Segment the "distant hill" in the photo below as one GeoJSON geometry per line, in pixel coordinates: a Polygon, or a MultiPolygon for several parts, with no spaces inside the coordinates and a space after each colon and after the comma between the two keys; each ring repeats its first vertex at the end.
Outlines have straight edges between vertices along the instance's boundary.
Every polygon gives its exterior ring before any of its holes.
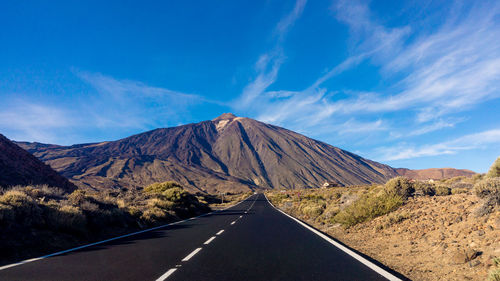
{"type": "Polygon", "coordinates": [[[470,170],[449,168],[432,168],[428,169],[414,170],[400,168],[396,169],[397,173],[403,176],[413,179],[419,180],[423,180],[434,179],[434,180],[445,179],[460,176],[464,176],[468,177],[473,175],[477,173],[470,170]]]}
{"type": "Polygon", "coordinates": [[[8,139],[4,136],[0,134],[0,186],[4,187],[8,187],[16,185],[45,184],[56,187],[59,187],[68,191],[74,190],[77,187],[71,183],[65,178],[35,157],[8,139]]]}
{"type": "Polygon", "coordinates": [[[191,191],[215,192],[220,191],[244,191],[254,188],[288,188],[319,187],[325,182],[333,181],[345,185],[379,183],[398,175],[397,171],[389,166],[366,159],[349,152],[280,127],[267,124],[248,118],[237,117],[231,114],[224,114],[215,119],[176,127],[157,129],[115,141],[67,146],[46,145],[37,143],[17,143],[21,146],[79,185],[97,188],[140,188],[153,182],[168,180],[176,180],[191,191]]]}

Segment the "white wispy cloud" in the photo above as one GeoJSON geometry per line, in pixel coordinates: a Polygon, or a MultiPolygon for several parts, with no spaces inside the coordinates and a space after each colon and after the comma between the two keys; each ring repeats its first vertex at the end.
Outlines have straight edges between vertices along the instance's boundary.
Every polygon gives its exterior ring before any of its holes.
{"type": "Polygon", "coordinates": [[[8,137],[16,140],[33,141],[61,144],[69,144],[82,141],[77,137],[82,135],[84,130],[103,131],[108,135],[112,132],[132,132],[148,130],[153,128],[171,126],[179,123],[189,112],[192,107],[199,104],[221,104],[197,95],[184,93],[164,88],[150,86],[138,81],[126,80],[119,80],[103,74],[72,70],[81,79],[84,85],[89,85],[92,90],[72,93],[73,100],[70,104],[63,101],[39,101],[17,95],[15,99],[8,96],[0,100],[3,105],[0,109],[0,128],[8,137]],[[52,105],[58,102],[58,106],[52,105]]]}
{"type": "Polygon", "coordinates": [[[278,23],[275,28],[275,32],[277,37],[274,47],[269,51],[259,56],[259,57],[254,67],[256,72],[256,77],[248,84],[244,88],[240,96],[230,105],[238,111],[248,111],[256,106],[255,102],[258,98],[261,105],[260,99],[267,88],[275,82],[278,76],[279,69],[285,60],[285,56],[282,47],[283,40],[291,27],[301,15],[305,7],[307,0],[296,0],[293,10],[284,16],[278,23]]]}
{"type": "Polygon", "coordinates": [[[204,98],[198,95],[184,93],[164,88],[150,86],[143,83],[144,82],[129,80],[118,80],[112,77],[104,75],[100,73],[95,73],[80,71],[75,71],[75,72],[79,78],[95,87],[99,92],[108,94],[119,100],[127,95],[139,96],[145,98],[170,97],[182,102],[193,100],[204,100],[204,98]]]}
{"type": "Polygon", "coordinates": [[[128,80],[119,80],[109,76],[98,73],[94,73],[79,71],[75,71],[75,74],[85,82],[94,88],[96,94],[85,97],[86,101],[82,106],[91,120],[91,123],[101,128],[112,127],[120,127],[142,129],[165,125],[166,121],[178,122],[177,116],[188,112],[188,108],[193,105],[203,103],[217,103],[198,95],[185,93],[164,88],[150,86],[138,81],[128,80]],[[156,118],[150,118],[153,114],[156,118]]]}
{"type": "Polygon", "coordinates": [[[467,135],[448,141],[435,144],[418,146],[406,144],[400,144],[396,146],[379,148],[377,151],[379,158],[385,161],[390,161],[440,155],[451,154],[455,154],[461,151],[467,150],[478,149],[492,144],[496,145],[500,145],[500,129],[495,129],[467,135]]]}
{"type": "Polygon", "coordinates": [[[250,109],[257,119],[289,127],[301,131],[319,131],[323,128],[339,125],[361,116],[366,119],[372,116],[374,121],[366,123],[373,126],[373,131],[377,129],[376,122],[381,114],[405,112],[406,124],[391,128],[394,136],[403,135],[410,137],[454,127],[457,122],[451,122],[449,116],[473,108],[479,104],[500,97],[500,45],[497,40],[500,36],[499,16],[500,4],[493,2],[483,2],[465,8],[457,4],[453,13],[441,15],[446,18],[442,25],[430,31],[422,31],[409,25],[405,26],[387,27],[380,23],[371,12],[368,5],[355,1],[334,1],[331,7],[338,21],[347,25],[351,33],[350,53],[348,57],[312,82],[311,86],[301,91],[290,91],[286,89],[269,92],[265,91],[277,78],[280,62],[274,70],[260,73],[266,75],[255,80],[245,88],[240,100],[251,97],[237,109],[250,109]],[[347,89],[337,89],[333,86],[324,86],[328,80],[349,70],[353,70],[362,62],[368,62],[378,67],[383,78],[392,81],[390,86],[378,92],[351,91],[347,89]],[[412,131],[408,133],[408,125],[411,125],[412,131]]]}
{"type": "Polygon", "coordinates": [[[288,14],[280,20],[276,27],[276,32],[280,39],[281,41],[290,28],[300,16],[301,16],[307,2],[307,0],[296,0],[293,10],[288,14]]]}
{"type": "Polygon", "coordinates": [[[3,105],[0,111],[0,126],[4,132],[7,132],[9,138],[17,140],[35,140],[41,142],[53,143],[58,140],[58,135],[53,131],[71,127],[75,121],[71,112],[60,108],[44,104],[36,104],[24,99],[19,98],[14,100],[2,101],[3,105]]]}

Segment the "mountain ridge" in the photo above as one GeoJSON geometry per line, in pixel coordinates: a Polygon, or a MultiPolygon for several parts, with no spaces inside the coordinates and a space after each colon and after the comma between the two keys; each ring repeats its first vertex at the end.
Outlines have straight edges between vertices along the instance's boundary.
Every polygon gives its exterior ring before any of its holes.
{"type": "Polygon", "coordinates": [[[252,119],[225,113],[215,119],[173,127],[156,129],[114,141],[70,146],[61,146],[24,143],[19,144],[81,187],[104,188],[140,188],[156,181],[174,180],[179,182],[192,192],[237,192],[260,188],[288,188],[319,187],[325,182],[333,181],[343,185],[382,183],[398,174],[397,170],[387,165],[376,162],[317,140],[312,139],[287,129],[265,123],[252,119]]]}
{"type": "Polygon", "coordinates": [[[396,171],[402,176],[417,180],[429,180],[431,179],[436,180],[454,177],[461,176],[471,176],[477,173],[473,171],[465,169],[445,168],[439,168],[417,169],[412,169],[414,170],[403,168],[397,168],[396,171]]]}
{"type": "Polygon", "coordinates": [[[47,185],[61,188],[67,191],[72,191],[77,187],[60,175],[49,166],[45,164],[30,153],[23,149],[1,134],[0,135],[0,186],[6,188],[18,185],[47,185]]]}

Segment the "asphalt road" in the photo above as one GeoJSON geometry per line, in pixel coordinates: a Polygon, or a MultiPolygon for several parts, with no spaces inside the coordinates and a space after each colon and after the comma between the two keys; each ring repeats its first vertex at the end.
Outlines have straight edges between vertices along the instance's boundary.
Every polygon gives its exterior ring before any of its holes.
{"type": "Polygon", "coordinates": [[[257,194],[229,209],[154,230],[55,256],[0,270],[0,280],[239,280],[385,280],[387,279],[313,232],[272,207],[263,194],[257,194]]]}

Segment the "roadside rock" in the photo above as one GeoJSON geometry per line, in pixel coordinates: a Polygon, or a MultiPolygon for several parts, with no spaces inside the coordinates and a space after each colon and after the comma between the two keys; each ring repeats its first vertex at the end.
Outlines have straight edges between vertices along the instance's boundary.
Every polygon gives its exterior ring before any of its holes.
{"type": "Polygon", "coordinates": [[[480,252],[472,249],[470,248],[465,248],[467,249],[463,249],[455,250],[455,251],[451,253],[450,259],[450,263],[455,264],[462,264],[470,261],[475,259],[475,258],[479,256],[480,252]]]}

